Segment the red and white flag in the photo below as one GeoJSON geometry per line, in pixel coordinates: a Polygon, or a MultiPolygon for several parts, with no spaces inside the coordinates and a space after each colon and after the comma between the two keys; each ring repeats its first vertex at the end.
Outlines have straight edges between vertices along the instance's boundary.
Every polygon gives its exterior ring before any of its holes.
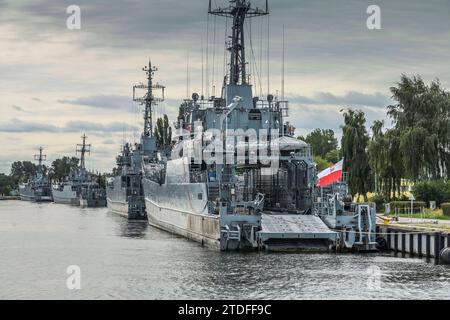
{"type": "Polygon", "coordinates": [[[342,179],[343,165],[343,160],[342,160],[330,167],[324,170],[318,174],[318,181],[317,185],[320,187],[321,186],[326,186],[331,184],[342,179]]]}

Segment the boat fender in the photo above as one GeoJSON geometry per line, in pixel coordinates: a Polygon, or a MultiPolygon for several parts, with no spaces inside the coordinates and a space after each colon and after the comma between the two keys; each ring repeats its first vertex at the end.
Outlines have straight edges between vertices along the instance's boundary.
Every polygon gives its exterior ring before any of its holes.
{"type": "Polygon", "coordinates": [[[377,250],[382,251],[387,251],[387,243],[386,239],[385,239],[382,237],[377,237],[376,240],[377,245],[376,246],[377,250]]]}
{"type": "Polygon", "coordinates": [[[450,247],[448,247],[443,249],[442,249],[440,253],[440,262],[443,264],[450,264],[450,247]]]}

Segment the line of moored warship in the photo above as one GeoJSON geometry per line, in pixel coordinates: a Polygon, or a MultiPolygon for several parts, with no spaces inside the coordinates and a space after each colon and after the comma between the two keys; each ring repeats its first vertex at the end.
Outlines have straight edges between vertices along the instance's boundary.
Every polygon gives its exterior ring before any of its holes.
{"type": "MultiPolygon", "coordinates": [[[[224,251],[246,249],[287,250],[359,250],[370,251],[376,249],[375,232],[375,209],[373,205],[353,203],[347,192],[347,184],[342,180],[327,186],[318,187],[316,168],[310,146],[294,137],[294,129],[285,119],[288,115],[288,102],[280,100],[270,94],[264,99],[253,94],[246,68],[245,43],[244,39],[246,19],[269,14],[267,0],[265,9],[253,8],[249,0],[231,0],[229,6],[213,8],[209,2],[209,14],[232,19],[230,40],[228,46],[229,56],[228,71],[224,78],[221,96],[203,97],[195,93],[180,105],[178,118],[174,126],[176,130],[171,142],[163,143],[154,136],[152,111],[164,98],[165,87],[153,81],[157,68],[150,63],[144,68],[147,78],[146,83],[133,86],[133,99],[144,106],[144,128],[139,142],[133,145],[126,143],[117,159],[118,173],[108,178],[105,193],[84,167],[84,157],[88,149],[84,138],[80,147],[81,161],[80,168],[72,173],[65,182],[49,187],[48,179],[41,169],[29,182],[19,188],[23,199],[41,201],[49,200],[83,206],[104,206],[106,201],[109,209],[133,220],[147,220],[150,225],[224,251]],[[136,96],[139,89],[145,90],[144,98],[136,96]],[[161,92],[161,97],[156,97],[156,92],[161,92]]],[[[39,158],[39,169],[43,159],[41,150],[39,158]]]]}

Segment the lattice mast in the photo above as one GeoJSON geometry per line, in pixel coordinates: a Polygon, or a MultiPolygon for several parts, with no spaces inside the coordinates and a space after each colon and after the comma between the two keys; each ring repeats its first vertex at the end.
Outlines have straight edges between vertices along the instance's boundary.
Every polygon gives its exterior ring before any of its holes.
{"type": "Polygon", "coordinates": [[[230,0],[230,5],[226,8],[218,7],[212,10],[211,0],[209,2],[209,14],[230,18],[233,20],[229,44],[227,49],[230,53],[229,74],[229,85],[235,85],[248,84],[248,79],[246,71],[245,40],[244,24],[246,18],[269,15],[268,0],[266,0],[265,9],[253,8],[252,9],[250,0],[230,0]]]}
{"type": "Polygon", "coordinates": [[[76,154],[80,153],[80,169],[84,170],[85,168],[85,155],[87,152],[90,156],[90,151],[91,145],[86,143],[87,136],[84,133],[82,137],[82,144],[77,144],[76,149],[76,154]]]}
{"type": "Polygon", "coordinates": [[[37,162],[38,160],[38,169],[41,170],[42,168],[42,164],[46,159],[46,155],[43,155],[43,148],[41,145],[39,148],[39,154],[35,155],[34,154],[34,158],[37,162]]]}
{"type": "Polygon", "coordinates": [[[157,105],[160,102],[164,101],[165,86],[158,84],[160,83],[153,84],[154,75],[158,70],[154,65],[153,67],[149,59],[149,64],[142,69],[146,73],[147,77],[147,83],[146,85],[142,83],[138,85],[133,86],[133,101],[141,103],[144,107],[144,126],[143,137],[153,137],[153,128],[152,117],[153,107],[157,105]],[[147,90],[146,94],[142,97],[136,97],[136,89],[140,89],[147,90]],[[162,97],[154,97],[154,90],[161,90],[162,97]]]}

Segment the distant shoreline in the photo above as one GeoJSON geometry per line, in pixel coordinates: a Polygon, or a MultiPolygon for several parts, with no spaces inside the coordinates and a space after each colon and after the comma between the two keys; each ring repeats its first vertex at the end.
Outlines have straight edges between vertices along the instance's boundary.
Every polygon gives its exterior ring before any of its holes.
{"type": "Polygon", "coordinates": [[[0,196],[0,201],[5,200],[20,200],[20,196],[0,196]]]}

